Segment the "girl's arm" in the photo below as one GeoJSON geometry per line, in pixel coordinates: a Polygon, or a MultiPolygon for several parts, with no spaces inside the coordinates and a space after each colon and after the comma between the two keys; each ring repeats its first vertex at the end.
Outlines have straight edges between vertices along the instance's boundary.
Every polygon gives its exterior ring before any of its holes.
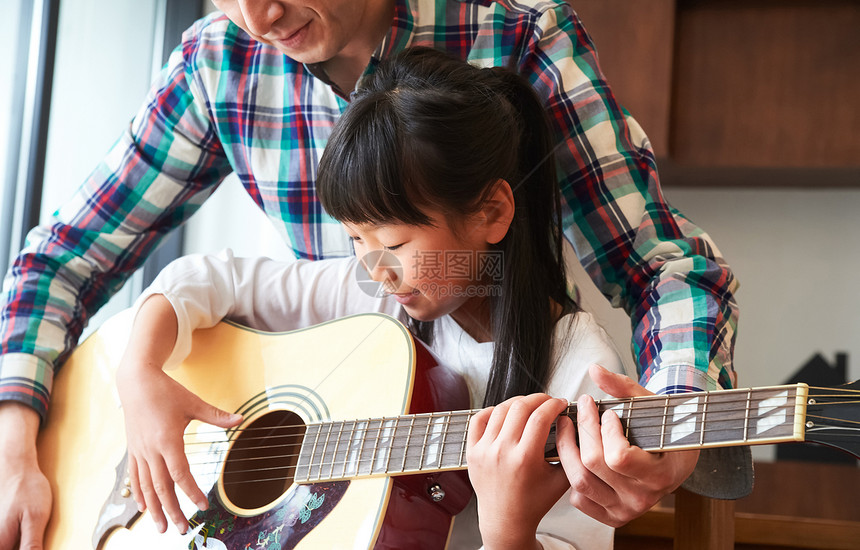
{"type": "Polygon", "coordinates": [[[180,508],[176,493],[176,485],[203,511],[208,507],[207,499],[193,479],[183,445],[184,429],[193,418],[225,429],[237,425],[243,417],[216,408],[200,399],[164,372],[162,367],[173,350],[177,335],[177,317],[171,304],[163,295],[155,294],[148,297],[140,307],[135,318],[128,346],[117,372],[117,384],[124,413],[126,426],[131,487],[136,502],[140,510],[148,509],[160,532],[164,532],[167,527],[165,513],[182,534],[187,530],[188,524],[180,508]]]}
{"type": "Polygon", "coordinates": [[[380,299],[364,293],[356,283],[354,259],[283,263],[262,258],[246,259],[233,257],[229,250],[215,256],[187,256],[170,263],[142,295],[129,344],[117,375],[117,382],[126,418],[132,488],[139,507],[149,509],[154,521],[162,531],[167,529],[167,517],[183,532],[188,528],[176,496],[176,485],[201,509],[206,509],[206,499],[192,478],[182,443],[182,436],[188,423],[194,419],[222,427],[232,427],[240,422],[241,416],[228,414],[202,401],[163,371],[178,363],[190,352],[191,335],[195,329],[213,326],[226,317],[261,330],[289,330],[358,312],[377,311],[396,314],[398,304],[393,300],[380,299]]]}
{"type": "Polygon", "coordinates": [[[536,538],[536,531],[541,520],[570,486],[562,468],[545,460],[544,449],[551,425],[567,405],[567,401],[542,394],[533,394],[528,396],[512,398],[496,406],[485,409],[475,415],[469,425],[467,444],[467,459],[469,476],[477,496],[479,526],[485,550],[503,550],[540,549],[541,545],[536,538]]]}

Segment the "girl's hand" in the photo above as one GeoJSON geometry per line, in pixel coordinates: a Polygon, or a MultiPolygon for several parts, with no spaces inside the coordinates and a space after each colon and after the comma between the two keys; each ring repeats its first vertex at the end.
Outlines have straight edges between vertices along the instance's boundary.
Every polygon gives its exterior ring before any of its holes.
{"type": "MultiPolygon", "coordinates": [[[[699,451],[677,451],[661,453],[650,453],[630,444],[625,435],[619,418],[611,411],[606,411],[600,419],[596,405],[590,396],[584,395],[577,400],[579,443],[577,447],[572,421],[567,416],[558,421],[557,445],[560,459],[571,485],[570,503],[586,514],[610,526],[619,527],[646,512],[664,496],[673,491],[687,479],[696,466],[699,451]]],[[[613,397],[626,397],[652,394],[627,376],[612,373],[593,364],[589,370],[590,376],[601,389],[613,397]]]]}
{"type": "Polygon", "coordinates": [[[478,498],[479,525],[484,545],[487,550],[541,548],[535,537],[539,522],[570,486],[561,466],[548,463],[545,459],[545,446],[552,424],[567,405],[566,400],[552,398],[543,394],[533,394],[525,397],[516,397],[477,413],[470,421],[467,439],[467,460],[469,476],[478,498]]]}
{"type": "Polygon", "coordinates": [[[118,372],[117,383],[125,417],[129,462],[129,477],[134,498],[141,511],[148,509],[160,533],[167,529],[166,514],[182,534],[188,529],[188,523],[180,508],[176,492],[176,485],[203,511],[208,507],[207,499],[192,477],[184,446],[183,436],[186,425],[194,419],[226,429],[240,424],[242,417],[216,408],[200,399],[160,369],[138,369],[124,364],[118,372]]]}

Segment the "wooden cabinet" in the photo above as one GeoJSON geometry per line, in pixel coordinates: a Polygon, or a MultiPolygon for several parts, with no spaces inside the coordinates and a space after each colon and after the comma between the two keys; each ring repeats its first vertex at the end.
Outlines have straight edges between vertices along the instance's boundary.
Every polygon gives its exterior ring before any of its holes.
{"type": "Polygon", "coordinates": [[[717,168],[771,168],[838,169],[844,181],[860,181],[860,129],[860,2],[849,0],[570,0],[597,45],[602,69],[620,101],[646,129],[658,156],[675,166],[717,168]]]}

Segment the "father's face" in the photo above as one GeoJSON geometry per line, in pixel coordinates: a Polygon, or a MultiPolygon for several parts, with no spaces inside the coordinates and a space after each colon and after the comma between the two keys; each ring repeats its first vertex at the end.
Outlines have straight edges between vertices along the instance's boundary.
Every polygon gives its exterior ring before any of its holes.
{"type": "Polygon", "coordinates": [[[331,59],[348,47],[360,31],[368,0],[212,0],[216,7],[222,11],[238,26],[245,30],[254,39],[273,46],[296,61],[304,63],[316,63],[331,59]]]}

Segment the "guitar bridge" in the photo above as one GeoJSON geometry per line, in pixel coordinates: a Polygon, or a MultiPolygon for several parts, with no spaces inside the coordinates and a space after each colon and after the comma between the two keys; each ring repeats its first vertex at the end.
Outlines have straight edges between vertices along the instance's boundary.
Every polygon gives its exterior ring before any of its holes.
{"type": "Polygon", "coordinates": [[[116,528],[129,528],[142,515],[132,497],[128,475],[128,456],[126,452],[116,468],[116,476],[114,485],[101,509],[98,520],[93,532],[92,541],[94,550],[101,550],[106,541],[109,534],[116,528]]]}

